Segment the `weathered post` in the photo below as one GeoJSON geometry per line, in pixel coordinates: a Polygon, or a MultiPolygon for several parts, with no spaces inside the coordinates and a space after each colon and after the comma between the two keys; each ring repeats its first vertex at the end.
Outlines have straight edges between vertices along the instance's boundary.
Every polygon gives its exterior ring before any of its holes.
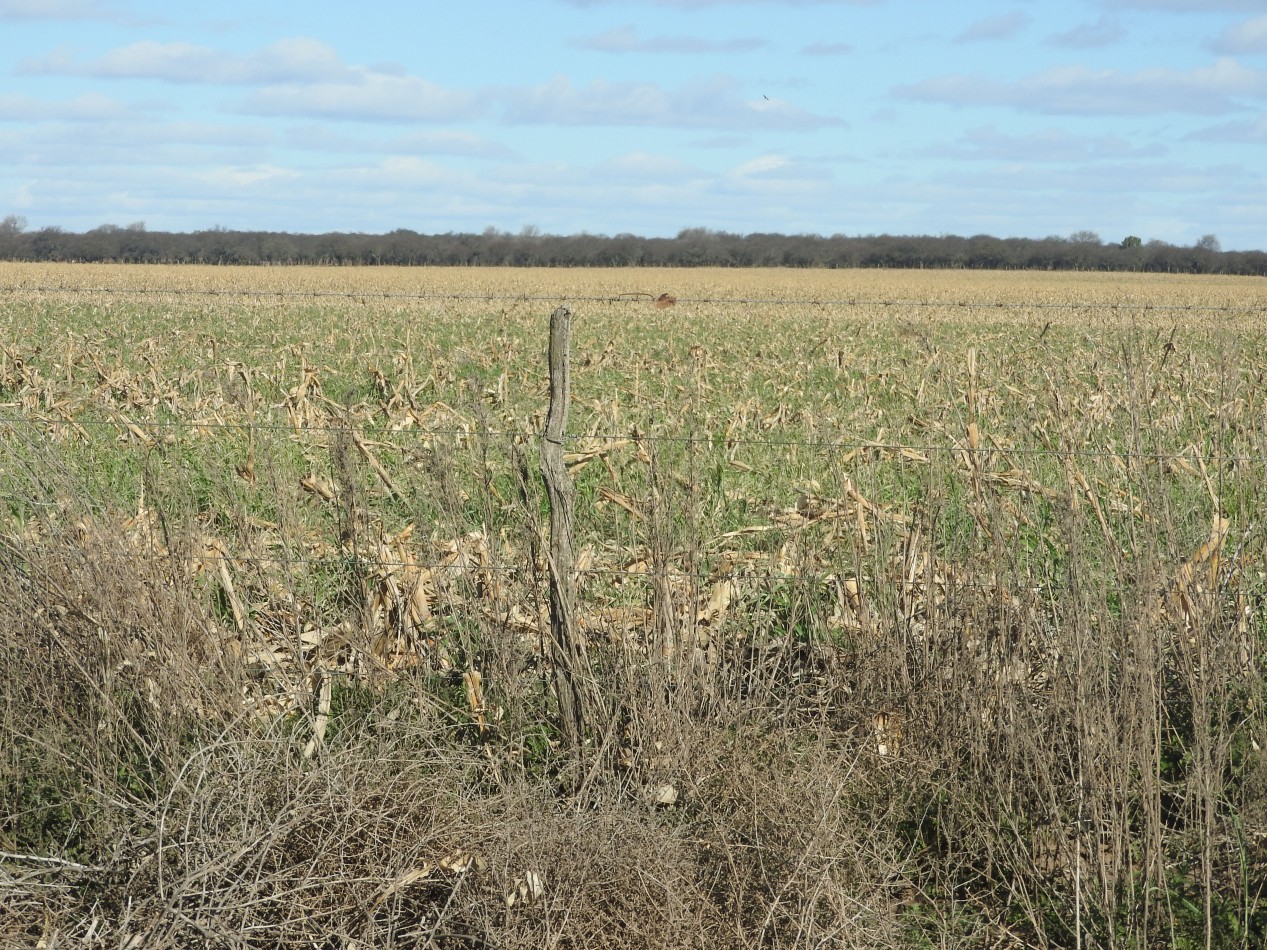
{"type": "Polygon", "coordinates": [[[573,540],[574,510],[574,490],[565,466],[564,449],[570,393],[570,367],[569,363],[571,312],[561,305],[551,314],[549,351],[550,401],[541,452],[541,469],[550,508],[550,544],[548,558],[549,567],[551,654],[554,684],[564,741],[578,761],[582,758],[586,712],[584,677],[588,676],[588,663],[576,623],[575,606],[576,591],[573,540]]]}

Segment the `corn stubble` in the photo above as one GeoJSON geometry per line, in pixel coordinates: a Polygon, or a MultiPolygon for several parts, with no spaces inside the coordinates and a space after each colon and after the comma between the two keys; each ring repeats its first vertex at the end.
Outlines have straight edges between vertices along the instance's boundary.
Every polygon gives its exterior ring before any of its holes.
{"type": "Polygon", "coordinates": [[[341,946],[1258,946],[1267,926],[1267,763],[1263,755],[1265,290],[1252,280],[1137,276],[839,272],[125,268],[0,265],[0,619],[5,699],[0,729],[0,940],[24,946],[341,946]],[[578,614],[599,701],[579,764],[560,749],[548,645],[546,514],[535,462],[544,418],[546,325],[556,300],[576,313],[569,469],[577,489],[578,614]]]}

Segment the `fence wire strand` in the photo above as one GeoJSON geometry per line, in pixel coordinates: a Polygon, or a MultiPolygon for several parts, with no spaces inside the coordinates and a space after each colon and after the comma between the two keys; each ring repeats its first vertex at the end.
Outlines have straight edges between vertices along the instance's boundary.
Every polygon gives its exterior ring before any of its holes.
{"type": "MultiPolygon", "coordinates": [[[[932,460],[911,455],[943,456],[971,452],[973,457],[1134,460],[1158,463],[1185,458],[1213,464],[1263,463],[1267,456],[1198,451],[1194,445],[1178,451],[1019,447],[995,444],[970,449],[967,442],[876,440],[860,437],[795,437],[780,429],[768,437],[738,436],[720,432],[676,434],[632,430],[625,432],[597,431],[565,435],[565,444],[573,450],[594,452],[596,442],[681,446],[754,447],[831,452],[897,453],[893,460],[862,460],[862,464],[922,465],[932,460]]],[[[326,437],[336,435],[415,441],[434,439],[488,440],[531,445],[542,439],[538,431],[470,426],[414,427],[335,424],[302,425],[249,421],[125,418],[80,418],[50,415],[45,411],[0,412],[0,426],[14,432],[64,426],[90,430],[117,430],[130,439],[148,431],[269,433],[326,437]]],[[[301,291],[249,289],[65,287],[0,285],[0,294],[254,299],[267,300],[549,303],[645,304],[650,295],[632,292],[608,295],[561,295],[346,291],[301,291]]],[[[812,299],[722,297],[678,297],[678,303],[731,305],[746,307],[799,306],[857,308],[958,309],[974,311],[1026,310],[1129,313],[1267,314],[1267,307],[1119,302],[1081,303],[834,298],[812,299]]],[[[105,558],[122,562],[166,558],[198,565],[210,564],[329,568],[352,561],[386,570],[453,571],[453,562],[372,558],[352,549],[326,557],[244,555],[178,555],[163,551],[106,553],[105,558]]],[[[698,572],[587,567],[576,571],[582,577],[706,584],[722,579],[826,585],[841,576],[837,571],[796,573],[744,570],[698,572]]],[[[479,565],[461,567],[462,574],[484,573],[521,577],[538,574],[534,566],[479,565]]],[[[35,506],[48,504],[36,498],[0,493],[11,502],[35,506]]],[[[884,581],[897,587],[921,587],[926,582],[895,577],[884,581]]],[[[946,586],[964,589],[994,590],[991,585],[957,581],[946,586]]],[[[1035,590],[1056,594],[1063,588],[1044,580],[1035,590]]],[[[762,526],[762,531],[797,530],[778,524],[762,526]]]]}
{"type": "MultiPolygon", "coordinates": [[[[198,566],[223,564],[227,566],[252,565],[256,566],[329,568],[356,563],[370,567],[427,571],[433,574],[456,571],[456,576],[468,579],[484,574],[516,578],[539,577],[544,580],[546,568],[516,567],[494,564],[456,564],[450,561],[400,560],[374,558],[348,551],[329,557],[273,557],[260,555],[180,554],[155,550],[147,552],[112,551],[97,555],[100,562],[116,563],[153,563],[160,560],[198,566]]],[[[811,586],[823,586],[854,575],[838,571],[790,573],[773,571],[738,570],[692,571],[650,569],[643,571],[615,568],[581,567],[574,572],[581,577],[630,579],[650,584],[659,579],[675,582],[715,583],[721,581],[741,581],[793,583],[811,586]]],[[[952,580],[938,579],[937,584],[949,589],[987,591],[997,591],[1001,585],[971,582],[957,578],[952,580]]],[[[885,586],[921,590],[925,585],[923,578],[913,580],[900,577],[885,577],[885,586]]],[[[1070,591],[1068,587],[1045,582],[1033,585],[1034,592],[1051,593],[1070,591]]]]}
{"type": "MultiPolygon", "coordinates": [[[[638,432],[566,434],[564,444],[586,450],[594,450],[593,442],[620,442],[677,445],[713,445],[729,447],[747,446],[783,448],[801,447],[819,450],[846,451],[861,450],[945,454],[973,451],[977,457],[995,455],[1055,458],[1066,460],[1082,458],[1159,461],[1199,457],[1203,462],[1250,463],[1267,461],[1267,455],[1230,455],[1214,452],[1195,455],[1187,449],[1170,452],[1154,452],[1078,449],[1052,449],[998,445],[969,449],[965,441],[944,443],[877,441],[862,438],[844,439],[753,438],[714,433],[683,435],[638,432]]],[[[431,428],[331,425],[294,425],[278,423],[166,420],[150,420],[129,416],[125,419],[95,419],[0,415],[0,424],[15,427],[81,426],[85,428],[113,428],[129,434],[131,425],[143,429],[208,431],[265,432],[295,434],[395,436],[424,439],[435,437],[502,440],[530,444],[542,438],[539,431],[450,427],[431,428]]],[[[906,457],[901,461],[920,465],[923,460],[906,457]]]]}

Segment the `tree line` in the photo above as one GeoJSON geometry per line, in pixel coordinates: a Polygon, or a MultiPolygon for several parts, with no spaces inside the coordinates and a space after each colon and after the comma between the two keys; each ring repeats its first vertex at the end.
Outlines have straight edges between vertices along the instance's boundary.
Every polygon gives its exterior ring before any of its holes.
{"type": "Polygon", "coordinates": [[[150,231],[141,221],[124,226],[107,224],[79,234],[54,227],[30,230],[22,218],[12,215],[0,221],[0,259],[49,262],[65,261],[139,263],[592,267],[665,266],[1086,270],[1267,275],[1267,253],[1260,251],[1224,252],[1215,235],[1207,235],[1189,247],[1131,236],[1109,243],[1090,230],[1039,239],[974,236],[817,235],[769,233],[740,234],[702,228],[687,228],[673,237],[644,237],[631,234],[544,234],[529,226],[516,233],[489,227],[480,233],[425,234],[403,228],[384,234],[334,232],[321,234],[213,229],[190,232],[150,231]]]}

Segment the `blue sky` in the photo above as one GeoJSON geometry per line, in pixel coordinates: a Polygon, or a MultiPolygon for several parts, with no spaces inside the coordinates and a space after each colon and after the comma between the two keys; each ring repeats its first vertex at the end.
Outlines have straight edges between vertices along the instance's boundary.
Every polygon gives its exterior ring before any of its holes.
{"type": "Polygon", "coordinates": [[[229,0],[197,5],[127,0],[0,0],[0,213],[73,230],[144,221],[151,230],[245,229],[382,232],[401,227],[426,232],[539,229],[543,232],[670,235],[688,226],[739,232],[945,234],[1039,237],[1089,229],[1114,242],[1129,234],[1187,245],[1212,232],[1226,249],[1267,248],[1267,0],[469,0],[465,3],[229,0]]]}

